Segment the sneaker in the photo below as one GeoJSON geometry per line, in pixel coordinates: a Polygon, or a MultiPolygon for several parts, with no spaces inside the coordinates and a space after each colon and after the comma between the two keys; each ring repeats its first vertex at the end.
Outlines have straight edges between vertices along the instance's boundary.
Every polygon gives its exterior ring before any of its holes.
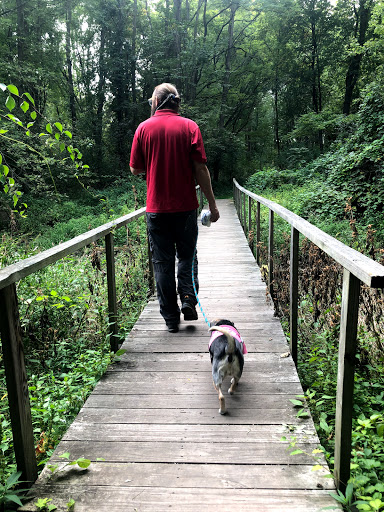
{"type": "Polygon", "coordinates": [[[181,310],[184,316],[184,320],[189,321],[196,320],[198,319],[198,315],[194,304],[190,301],[188,296],[186,296],[183,301],[181,310]]]}

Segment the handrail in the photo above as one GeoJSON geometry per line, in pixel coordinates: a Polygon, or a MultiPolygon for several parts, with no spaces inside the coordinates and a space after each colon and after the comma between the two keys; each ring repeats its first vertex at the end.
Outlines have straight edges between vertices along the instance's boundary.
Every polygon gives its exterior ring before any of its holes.
{"type": "Polygon", "coordinates": [[[0,289],[12,284],[33,273],[88,245],[94,241],[104,237],[115,229],[117,229],[131,222],[144,215],[145,211],[145,207],[82,234],[74,238],[35,255],[10,265],[0,270],[0,289]]]}
{"type": "Polygon", "coordinates": [[[371,288],[384,288],[384,266],[342,243],[292,212],[274,202],[253,193],[240,186],[234,178],[234,200],[240,221],[247,235],[252,228],[252,200],[256,202],[256,260],[260,265],[260,203],[269,209],[268,264],[268,286],[270,294],[273,298],[273,282],[274,212],[291,225],[290,270],[290,350],[293,360],[297,364],[298,291],[298,271],[299,233],[301,233],[336,261],[343,267],[343,280],[339,346],[335,432],[334,475],[337,488],[344,491],[350,476],[354,376],[360,288],[361,281],[371,288]],[[248,217],[247,214],[246,197],[248,197],[248,217]]]}
{"type": "Polygon", "coordinates": [[[240,191],[254,200],[259,202],[273,211],[321,249],[368,286],[374,288],[384,288],[384,266],[364,255],[354,249],[349,247],[284,207],[276,203],[251,192],[242,187],[234,180],[235,185],[240,191]]]}

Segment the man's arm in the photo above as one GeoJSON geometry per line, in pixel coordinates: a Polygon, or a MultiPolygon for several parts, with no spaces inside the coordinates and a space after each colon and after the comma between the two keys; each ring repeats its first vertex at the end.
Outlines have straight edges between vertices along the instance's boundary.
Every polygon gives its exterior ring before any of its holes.
{"type": "Polygon", "coordinates": [[[216,205],[214,194],[212,188],[210,174],[208,169],[205,163],[200,163],[193,160],[194,166],[194,172],[196,181],[200,187],[206,198],[208,202],[209,208],[211,212],[211,221],[215,222],[219,219],[220,215],[216,205]]]}
{"type": "Polygon", "coordinates": [[[133,175],[137,175],[140,174],[145,173],[145,170],[143,169],[136,169],[130,166],[130,170],[133,175]]]}

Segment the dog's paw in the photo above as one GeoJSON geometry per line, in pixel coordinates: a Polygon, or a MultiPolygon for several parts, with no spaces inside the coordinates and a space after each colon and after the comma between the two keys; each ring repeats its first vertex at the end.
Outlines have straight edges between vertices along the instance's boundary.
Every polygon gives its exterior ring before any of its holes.
{"type": "Polygon", "coordinates": [[[234,391],[232,390],[232,386],[228,389],[228,393],[231,395],[233,395],[234,391]]]}
{"type": "Polygon", "coordinates": [[[219,413],[222,415],[225,415],[227,411],[224,409],[219,409],[219,413]]]}

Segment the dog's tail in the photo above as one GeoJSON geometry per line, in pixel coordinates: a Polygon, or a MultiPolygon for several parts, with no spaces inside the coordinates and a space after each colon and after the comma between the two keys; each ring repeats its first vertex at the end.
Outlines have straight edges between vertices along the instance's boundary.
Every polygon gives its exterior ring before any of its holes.
{"type": "Polygon", "coordinates": [[[218,331],[222,333],[222,334],[226,336],[228,344],[226,352],[229,356],[229,354],[234,354],[236,346],[235,341],[234,339],[226,329],[220,326],[214,326],[209,329],[209,331],[218,331]]]}

